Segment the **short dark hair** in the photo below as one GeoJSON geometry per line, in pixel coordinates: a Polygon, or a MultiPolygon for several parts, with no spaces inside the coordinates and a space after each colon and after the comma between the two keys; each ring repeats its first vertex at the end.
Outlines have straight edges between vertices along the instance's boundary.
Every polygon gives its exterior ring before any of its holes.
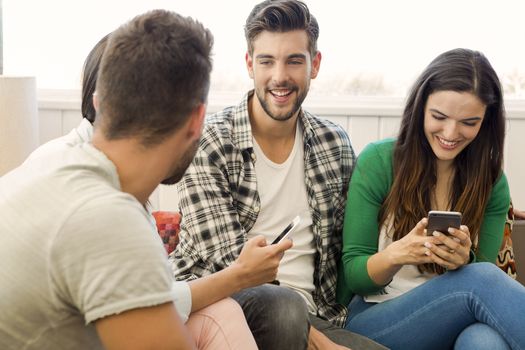
{"type": "Polygon", "coordinates": [[[248,51],[250,55],[253,53],[253,42],[258,35],[263,31],[276,32],[287,32],[295,30],[305,30],[307,34],[309,42],[309,50],[312,58],[317,51],[317,40],[319,36],[319,28],[317,20],[310,12],[306,4],[297,0],[266,0],[256,5],[252,10],[246,21],[245,28],[245,36],[247,41],[248,51]]]}
{"type": "Polygon", "coordinates": [[[201,104],[206,102],[209,89],[212,62],[210,57],[213,44],[213,37],[210,31],[197,21],[166,10],[153,10],[134,18],[114,31],[111,35],[102,59],[97,82],[97,96],[99,100],[99,108],[96,125],[101,124],[105,135],[109,140],[130,137],[138,137],[141,143],[146,146],[157,145],[186,121],[192,111],[201,104]]]}
{"type": "Polygon", "coordinates": [[[96,87],[97,78],[100,62],[110,34],[107,34],[94,46],[86,58],[83,69],[82,84],[82,97],[81,108],[82,116],[88,120],[92,124],[94,123],[96,116],[96,112],[93,103],[93,97],[96,87]]]}

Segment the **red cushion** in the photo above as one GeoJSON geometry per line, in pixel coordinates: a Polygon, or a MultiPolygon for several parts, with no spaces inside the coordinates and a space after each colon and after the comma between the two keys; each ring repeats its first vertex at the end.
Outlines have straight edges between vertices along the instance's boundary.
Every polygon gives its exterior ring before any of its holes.
{"type": "Polygon", "coordinates": [[[163,211],[157,211],[152,213],[156,221],[157,230],[164,244],[166,250],[168,254],[172,252],[175,248],[179,241],[179,237],[178,236],[180,229],[181,214],[179,212],[163,211]]]}

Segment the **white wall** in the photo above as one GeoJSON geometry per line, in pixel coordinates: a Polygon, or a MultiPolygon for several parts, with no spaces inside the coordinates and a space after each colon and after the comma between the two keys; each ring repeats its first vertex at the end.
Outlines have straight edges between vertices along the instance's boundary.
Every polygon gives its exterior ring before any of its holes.
{"type": "MultiPolygon", "coordinates": [[[[305,108],[314,113],[341,125],[349,134],[356,153],[358,153],[370,142],[391,136],[395,136],[399,126],[403,103],[402,98],[356,97],[346,98],[327,97],[319,98],[309,97],[305,103],[305,108]]],[[[510,100],[506,102],[507,116],[507,131],[504,168],[510,184],[511,193],[515,207],[524,210],[525,208],[525,164],[523,153],[525,149],[525,100],[510,100]]],[[[48,91],[39,91],[40,144],[67,133],[80,122],[81,118],[79,91],[48,91]]],[[[161,186],[154,193],[150,199],[155,209],[170,210],[176,210],[178,202],[174,186],[161,186]]],[[[237,104],[242,96],[238,95],[212,95],[209,100],[208,113],[213,113],[229,105],[237,104]]]]}

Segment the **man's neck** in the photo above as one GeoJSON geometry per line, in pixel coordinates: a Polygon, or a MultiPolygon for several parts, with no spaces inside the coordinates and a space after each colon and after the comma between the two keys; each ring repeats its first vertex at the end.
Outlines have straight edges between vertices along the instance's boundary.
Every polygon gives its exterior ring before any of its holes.
{"type": "Polygon", "coordinates": [[[279,164],[284,162],[292,151],[295,139],[296,130],[299,111],[295,113],[292,117],[285,121],[281,121],[275,120],[266,114],[264,110],[256,100],[255,94],[248,102],[248,110],[250,118],[250,122],[253,136],[267,158],[274,162],[279,164]]]}
{"type": "Polygon", "coordinates": [[[138,141],[127,139],[109,141],[95,131],[93,138],[93,144],[95,148],[104,153],[109,160],[115,165],[119,178],[121,190],[132,195],[144,206],[149,197],[162,179],[162,177],[155,163],[155,157],[151,156],[151,150],[145,149],[138,141]]]}

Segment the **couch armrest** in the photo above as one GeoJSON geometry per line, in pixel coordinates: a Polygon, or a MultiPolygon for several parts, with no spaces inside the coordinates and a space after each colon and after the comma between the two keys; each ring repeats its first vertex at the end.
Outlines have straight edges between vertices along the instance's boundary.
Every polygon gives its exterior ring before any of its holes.
{"type": "Polygon", "coordinates": [[[512,234],[513,247],[516,261],[517,279],[521,284],[525,285],[525,220],[514,219],[512,234]]]}

